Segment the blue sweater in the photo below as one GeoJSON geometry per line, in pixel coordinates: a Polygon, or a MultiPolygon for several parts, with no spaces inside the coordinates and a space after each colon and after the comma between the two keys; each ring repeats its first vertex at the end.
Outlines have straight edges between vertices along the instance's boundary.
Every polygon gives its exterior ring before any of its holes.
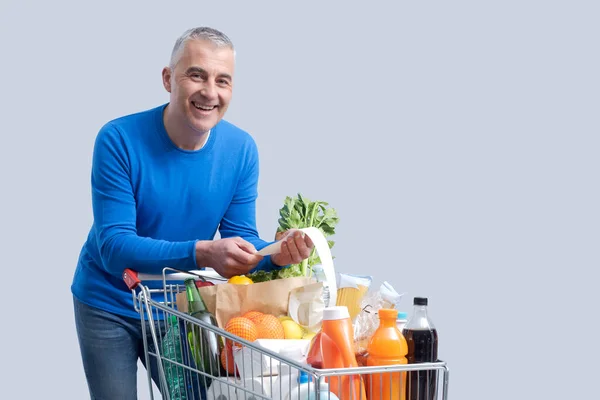
{"type": "MultiPolygon", "coordinates": [[[[202,150],[188,151],[176,147],[170,139],[163,124],[162,114],[166,104],[159,107],[113,120],[102,127],[96,138],[93,154],[91,181],[94,222],[79,257],[71,288],[73,294],[83,303],[128,317],[139,318],[139,314],[133,308],[132,294],[123,281],[122,274],[125,268],[147,273],[161,274],[164,267],[192,270],[211,266],[197,265],[195,257],[195,244],[197,240],[212,240],[218,228],[222,238],[240,236],[254,245],[258,250],[270,243],[259,239],[255,221],[255,206],[259,169],[259,162],[256,144],[249,134],[222,119],[212,130],[202,150]]],[[[270,270],[277,267],[266,256],[256,268],[270,270]]],[[[160,287],[158,282],[146,284],[151,287],[160,287]]]]}

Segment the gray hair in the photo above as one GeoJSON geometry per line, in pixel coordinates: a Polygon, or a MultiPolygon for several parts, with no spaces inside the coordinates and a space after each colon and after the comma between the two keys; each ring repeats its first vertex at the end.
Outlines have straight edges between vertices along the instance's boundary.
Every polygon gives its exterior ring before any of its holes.
{"type": "Polygon", "coordinates": [[[186,42],[190,40],[208,40],[218,47],[227,47],[233,50],[235,58],[235,50],[232,41],[223,33],[213,28],[207,27],[198,27],[189,29],[182,34],[176,41],[172,51],[170,63],[170,68],[173,69],[179,60],[183,49],[186,42]]]}

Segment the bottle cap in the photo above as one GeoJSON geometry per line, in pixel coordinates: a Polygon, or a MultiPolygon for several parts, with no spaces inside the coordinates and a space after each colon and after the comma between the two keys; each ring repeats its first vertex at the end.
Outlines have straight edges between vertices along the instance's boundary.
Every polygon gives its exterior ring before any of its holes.
{"type": "Polygon", "coordinates": [[[398,312],[398,314],[397,319],[400,320],[406,320],[408,315],[407,314],[406,312],[398,312]]]}
{"type": "Polygon", "coordinates": [[[393,319],[395,320],[397,318],[398,312],[396,309],[382,308],[378,310],[378,314],[380,319],[393,319]]]}
{"type": "Polygon", "coordinates": [[[428,299],[424,297],[415,297],[414,300],[414,305],[428,306],[428,299]]]}
{"type": "Polygon", "coordinates": [[[308,383],[310,379],[308,378],[310,378],[307,372],[300,370],[300,374],[298,376],[297,381],[299,384],[308,383]]]}
{"type": "Polygon", "coordinates": [[[168,321],[171,325],[176,325],[178,323],[177,316],[175,315],[170,315],[168,321]]]}
{"type": "Polygon", "coordinates": [[[330,306],[332,307],[327,307],[323,309],[323,320],[337,320],[349,318],[349,312],[347,306],[330,306]]]}

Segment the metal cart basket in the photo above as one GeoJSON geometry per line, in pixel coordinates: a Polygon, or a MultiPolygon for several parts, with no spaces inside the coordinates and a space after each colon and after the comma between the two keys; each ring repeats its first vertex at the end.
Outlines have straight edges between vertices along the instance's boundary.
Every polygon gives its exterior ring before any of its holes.
{"type": "Polygon", "coordinates": [[[200,280],[220,281],[225,280],[211,269],[186,272],[165,268],[162,275],[139,274],[131,270],[124,270],[123,278],[131,290],[135,309],[139,312],[143,330],[150,329],[151,342],[148,338],[147,332],[143,332],[145,359],[151,399],[155,399],[152,382],[156,384],[163,399],[182,400],[218,400],[293,399],[298,400],[319,399],[364,400],[387,399],[416,400],[447,400],[449,371],[445,362],[336,369],[317,369],[278,352],[266,348],[233,335],[223,329],[207,323],[177,310],[176,295],[185,290],[183,280],[190,277],[200,280]],[[221,344],[230,350],[221,350],[218,364],[209,368],[196,366],[195,360],[207,354],[208,348],[191,348],[189,339],[195,334],[216,336],[221,344]],[[400,377],[410,379],[410,373],[415,378],[427,381],[426,390],[407,394],[405,385],[392,385],[392,379],[401,382],[400,377]],[[350,383],[358,377],[367,399],[352,395],[352,391],[343,392],[341,385],[350,383]],[[322,382],[338,383],[337,398],[332,387],[324,391],[322,382]],[[372,382],[379,379],[379,392],[374,394],[372,382]],[[344,396],[340,393],[351,393],[344,396]]]}

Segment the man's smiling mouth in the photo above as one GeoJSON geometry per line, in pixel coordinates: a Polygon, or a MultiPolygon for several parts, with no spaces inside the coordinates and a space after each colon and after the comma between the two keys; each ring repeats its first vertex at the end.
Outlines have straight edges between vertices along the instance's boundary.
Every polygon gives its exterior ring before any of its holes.
{"type": "Polygon", "coordinates": [[[217,107],[216,105],[203,105],[199,103],[192,101],[192,105],[197,109],[205,111],[211,111],[217,107]]]}

